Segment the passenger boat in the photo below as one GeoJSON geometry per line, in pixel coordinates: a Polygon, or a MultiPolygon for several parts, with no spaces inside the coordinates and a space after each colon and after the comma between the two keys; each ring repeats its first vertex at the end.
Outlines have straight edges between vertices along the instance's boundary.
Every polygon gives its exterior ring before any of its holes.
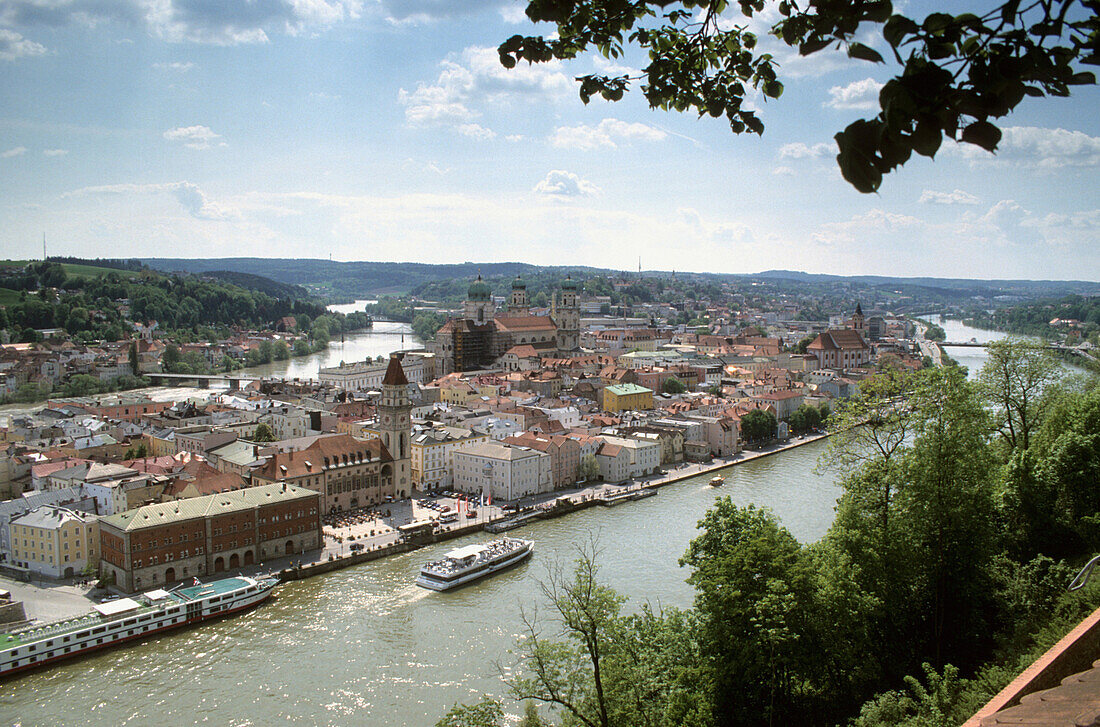
{"type": "Polygon", "coordinates": [[[714,476],[709,482],[709,486],[716,487],[724,485],[724,478],[720,476],[714,476]]]}
{"type": "Polygon", "coordinates": [[[521,562],[533,553],[533,541],[516,538],[505,537],[487,543],[470,545],[454,549],[446,554],[442,559],[424,564],[415,584],[430,590],[443,591],[466,584],[521,562]]]}
{"type": "Polygon", "coordinates": [[[169,629],[239,612],[259,604],[270,596],[279,580],[273,577],[254,578],[243,576],[202,583],[195,579],[193,586],[164,590],[160,589],[95,605],[93,611],[83,616],[41,625],[31,625],[5,633],[0,631],[0,678],[124,642],[140,639],[169,629]]]}

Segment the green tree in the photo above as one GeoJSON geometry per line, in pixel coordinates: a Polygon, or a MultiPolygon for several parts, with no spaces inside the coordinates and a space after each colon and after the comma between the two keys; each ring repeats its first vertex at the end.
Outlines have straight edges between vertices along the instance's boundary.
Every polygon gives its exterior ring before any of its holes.
{"type": "Polygon", "coordinates": [[[744,438],[753,442],[772,438],[776,435],[777,427],[777,421],[775,415],[768,411],[757,409],[744,414],[741,419],[741,433],[744,438]]]}
{"type": "Polygon", "coordinates": [[[138,354],[136,341],[131,341],[128,348],[128,359],[133,377],[140,376],[140,363],[138,354]]]}
{"type": "Polygon", "coordinates": [[[698,525],[703,532],[692,541],[680,562],[693,568],[687,581],[696,588],[695,607],[701,619],[703,647],[709,663],[707,678],[713,689],[711,697],[716,724],[803,724],[802,690],[812,688],[808,680],[819,660],[809,626],[815,621],[815,579],[811,561],[796,540],[767,510],[736,506],[728,496],[718,500],[698,525]]]}
{"type": "Polygon", "coordinates": [[[524,715],[519,723],[519,727],[549,727],[549,724],[540,717],[537,706],[531,701],[524,702],[524,715]]]}
{"type": "Polygon", "coordinates": [[[595,455],[590,454],[582,457],[578,469],[578,473],[577,477],[580,482],[588,482],[597,479],[599,475],[599,465],[595,455]]]}
{"type": "MultiPolygon", "coordinates": [[[[1010,0],[984,14],[932,12],[924,18],[901,15],[889,1],[800,4],[783,0],[775,4],[781,17],[769,34],[806,56],[831,48],[844,49],[851,58],[872,63],[886,63],[886,58],[862,41],[871,33],[877,33],[897,74],[879,91],[880,115],[854,122],[836,136],[839,167],[845,179],[863,193],[878,190],[884,174],[908,161],[913,153],[933,158],[945,137],[995,151],[1002,133],[991,121],[1007,116],[1026,96],[1067,96],[1074,85],[1095,84],[1095,74],[1081,70],[1081,64],[1096,65],[1100,60],[1095,50],[1100,30],[1096,4],[1082,0],[1063,0],[1026,4],[1010,0]]],[[[512,69],[519,61],[542,62],[571,59],[593,48],[606,58],[619,59],[632,46],[648,61],[638,74],[627,70],[616,75],[589,74],[580,77],[579,97],[586,103],[595,94],[616,102],[638,81],[650,107],[726,118],[733,133],[763,133],[764,124],[746,98],[758,91],[765,100],[779,98],[783,92],[771,46],[723,12],[734,7],[748,19],[774,4],[763,0],[744,0],[735,6],[720,0],[530,0],[526,12],[531,21],[554,23],[557,33],[551,37],[512,36],[498,47],[501,64],[512,69]]]]}
{"type": "Polygon", "coordinates": [[[169,343],[166,347],[162,355],[162,363],[163,369],[167,372],[173,372],[176,365],[180,362],[181,358],[180,349],[175,344],[169,343]]]}
{"type": "Polygon", "coordinates": [[[257,425],[252,438],[254,442],[272,442],[277,440],[270,426],[266,422],[262,422],[257,425]]]}
{"type": "Polygon", "coordinates": [[[127,449],[124,455],[124,459],[129,460],[145,458],[149,456],[149,451],[146,442],[142,440],[127,449]]]}
{"type": "Polygon", "coordinates": [[[291,354],[290,348],[286,341],[281,340],[274,343],[273,350],[273,360],[283,361],[289,359],[291,354]]]}
{"type": "Polygon", "coordinates": [[[436,727],[504,727],[502,702],[485,696],[476,704],[472,705],[458,704],[452,707],[443,718],[436,722],[436,727]]]}
{"type": "Polygon", "coordinates": [[[65,396],[74,397],[90,396],[102,392],[103,390],[102,382],[97,378],[93,376],[85,374],[78,374],[71,377],[64,387],[65,396]]]}
{"type": "Polygon", "coordinates": [[[686,385],[678,377],[672,376],[665,379],[661,387],[663,392],[667,394],[683,394],[687,389],[686,385]]]}
{"type": "Polygon", "coordinates": [[[1041,346],[1016,339],[1007,339],[989,344],[987,348],[988,357],[979,374],[979,388],[985,402],[993,408],[995,425],[1005,444],[1011,450],[1027,450],[1030,445],[1031,434],[1038,426],[1045,403],[1043,395],[1048,386],[1058,381],[1061,376],[1061,369],[1057,360],[1041,346]]]}

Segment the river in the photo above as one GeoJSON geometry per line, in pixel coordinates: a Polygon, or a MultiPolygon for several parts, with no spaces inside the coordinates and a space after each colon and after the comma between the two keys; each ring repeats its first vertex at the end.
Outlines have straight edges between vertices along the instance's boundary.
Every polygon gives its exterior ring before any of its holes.
{"type": "MultiPolygon", "coordinates": [[[[965,325],[961,320],[947,319],[942,316],[930,317],[930,321],[940,326],[944,329],[947,341],[962,342],[968,342],[972,339],[980,343],[986,343],[1007,338],[1007,333],[975,328],[965,325]]],[[[987,353],[984,348],[962,347],[944,347],[945,352],[962,366],[967,367],[970,379],[975,378],[987,359],[987,353]]]]}
{"type": "MultiPolygon", "coordinates": [[[[727,469],[728,483],[720,489],[708,487],[709,473],[662,488],[656,497],[614,508],[594,508],[525,528],[513,534],[535,540],[537,554],[527,564],[451,593],[428,592],[412,585],[420,564],[454,547],[485,538],[471,537],[280,586],[273,601],[236,617],[119,648],[0,684],[0,712],[6,721],[27,725],[268,724],[410,726],[432,725],[456,701],[476,701],[481,693],[505,696],[493,662],[511,663],[509,652],[521,630],[520,610],[547,612],[538,584],[552,564],[571,562],[576,544],[598,537],[601,578],[630,598],[627,609],[646,601],[666,606],[689,606],[693,594],[677,561],[696,532],[696,524],[718,496],[769,506],[800,541],[820,539],[831,523],[838,490],[833,475],[813,472],[824,443],[818,442],[727,469]]],[[[521,706],[506,700],[507,710],[516,714],[521,706]]]]}

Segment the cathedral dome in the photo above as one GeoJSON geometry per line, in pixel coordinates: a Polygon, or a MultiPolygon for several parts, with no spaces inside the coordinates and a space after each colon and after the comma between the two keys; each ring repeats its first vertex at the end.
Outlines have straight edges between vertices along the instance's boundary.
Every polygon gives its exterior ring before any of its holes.
{"type": "Polygon", "coordinates": [[[561,287],[562,290],[567,290],[576,291],[578,286],[577,287],[577,282],[572,280],[570,276],[567,275],[566,279],[562,282],[561,287]]]}
{"type": "Polygon", "coordinates": [[[526,290],[526,284],[518,274],[517,277],[513,280],[512,285],[513,290],[526,290]]]}
{"type": "Polygon", "coordinates": [[[491,289],[489,285],[483,281],[480,273],[474,283],[472,283],[468,289],[467,299],[471,301],[489,301],[491,297],[491,289]]]}

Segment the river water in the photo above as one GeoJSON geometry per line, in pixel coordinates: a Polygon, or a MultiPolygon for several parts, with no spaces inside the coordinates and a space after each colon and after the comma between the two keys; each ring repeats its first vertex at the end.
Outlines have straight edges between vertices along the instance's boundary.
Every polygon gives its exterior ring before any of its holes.
{"type": "MultiPolygon", "coordinates": [[[[819,442],[727,469],[728,483],[721,489],[708,487],[709,474],[662,488],[656,497],[610,509],[595,508],[527,527],[516,534],[536,541],[536,555],[524,565],[452,593],[426,592],[412,584],[420,565],[456,546],[485,539],[475,536],[280,586],[273,601],[243,615],[106,652],[0,684],[0,721],[32,725],[118,725],[151,723],[241,725],[431,725],[456,701],[476,701],[482,693],[505,696],[494,662],[511,664],[510,652],[522,627],[521,610],[547,609],[539,585],[552,565],[572,561],[575,545],[597,537],[602,579],[629,598],[628,609],[642,602],[685,608],[693,595],[677,562],[696,532],[696,524],[718,496],[769,507],[803,543],[819,539],[830,525],[838,490],[833,473],[815,473],[816,462],[825,445],[819,442]]],[[[401,347],[402,324],[376,323],[373,331],[354,334],[323,353],[257,368],[270,375],[315,377],[318,367],[380,355],[401,347]]],[[[1004,335],[943,321],[948,340],[990,340],[1004,335]]],[[[974,373],[985,359],[983,349],[955,348],[949,353],[974,373]]],[[[505,700],[510,713],[520,706],[505,700]]],[[[409,333],[404,347],[415,345],[409,333]]]]}
{"type": "MultiPolygon", "coordinates": [[[[552,564],[571,562],[576,544],[598,537],[601,577],[630,599],[627,609],[643,602],[680,607],[691,604],[692,592],[677,561],[696,532],[696,524],[718,496],[769,506],[800,541],[820,539],[831,523],[838,490],[833,475],[813,472],[824,443],[818,442],[727,469],[728,483],[720,489],[707,486],[708,474],[662,488],[656,497],[614,508],[594,508],[515,531],[537,545],[530,562],[452,593],[434,593],[412,585],[420,565],[456,546],[486,539],[474,536],[278,587],[274,600],[242,615],[103,653],[0,684],[0,721],[34,725],[216,724],[221,725],[432,725],[456,701],[476,701],[481,693],[505,696],[494,662],[511,663],[509,652],[522,628],[520,611],[547,607],[538,587],[552,564]]],[[[517,713],[521,706],[505,701],[509,712],[517,713]]]]}

